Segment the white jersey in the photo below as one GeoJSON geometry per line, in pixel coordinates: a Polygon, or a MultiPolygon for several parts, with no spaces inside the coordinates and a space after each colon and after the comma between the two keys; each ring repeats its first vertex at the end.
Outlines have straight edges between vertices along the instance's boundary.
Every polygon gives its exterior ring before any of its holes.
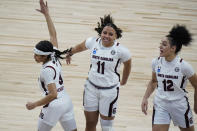
{"type": "Polygon", "coordinates": [[[91,62],[90,69],[88,77],[89,81],[100,87],[106,87],[119,86],[120,80],[119,68],[121,63],[124,62],[128,61],[131,57],[131,55],[128,49],[124,47],[115,41],[113,46],[111,47],[104,47],[102,44],[101,38],[100,38],[91,37],[87,39],[85,44],[87,48],[91,50],[91,62]]]}
{"type": "Polygon", "coordinates": [[[49,61],[46,63],[42,65],[40,76],[38,80],[39,82],[39,86],[43,93],[43,95],[48,95],[49,92],[48,89],[47,85],[53,83],[55,83],[57,91],[57,98],[60,98],[66,95],[64,89],[63,81],[61,71],[61,65],[58,59],[54,58],[54,59],[49,61]]]}
{"type": "Polygon", "coordinates": [[[156,74],[157,79],[158,83],[156,91],[155,98],[158,98],[168,100],[177,100],[182,98],[187,95],[185,94],[187,93],[185,89],[187,84],[188,78],[190,78],[194,73],[194,71],[190,64],[189,64],[179,57],[177,55],[174,60],[170,62],[167,62],[164,57],[160,57],[153,60],[152,63],[152,69],[156,74]]]}
{"type": "Polygon", "coordinates": [[[43,95],[48,95],[49,91],[47,85],[53,83],[55,84],[57,92],[57,98],[45,105],[43,107],[40,113],[39,118],[39,128],[42,127],[42,123],[44,123],[51,126],[55,126],[55,124],[59,121],[61,122],[59,123],[64,123],[64,127],[66,124],[67,128],[72,128],[72,130],[76,128],[76,124],[74,119],[74,115],[72,102],[69,96],[65,91],[63,83],[62,75],[61,70],[61,65],[58,59],[54,57],[51,58],[53,59],[42,65],[40,76],[39,79],[40,90],[41,89],[43,93],[43,95]],[[68,121],[69,123],[71,125],[68,125],[68,121]]]}

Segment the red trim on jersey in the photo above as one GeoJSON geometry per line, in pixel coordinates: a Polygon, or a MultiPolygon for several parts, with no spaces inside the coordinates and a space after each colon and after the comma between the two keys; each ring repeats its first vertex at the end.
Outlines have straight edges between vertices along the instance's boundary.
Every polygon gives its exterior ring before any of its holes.
{"type": "Polygon", "coordinates": [[[97,37],[96,42],[98,42],[99,38],[98,39],[97,37]]]}
{"type": "Polygon", "coordinates": [[[44,68],[48,68],[46,67],[51,68],[54,70],[55,74],[54,79],[53,77],[54,81],[56,77],[56,71],[54,67],[50,66],[47,66],[44,68]]]}
{"type": "Polygon", "coordinates": [[[183,60],[181,57],[180,64],[183,60]]]}
{"type": "Polygon", "coordinates": [[[190,127],[190,123],[188,115],[190,110],[190,106],[188,100],[189,99],[185,96],[184,96],[186,99],[187,103],[187,107],[188,107],[184,115],[185,117],[186,128],[189,128],[190,127]]]}
{"type": "Polygon", "coordinates": [[[120,80],[120,75],[117,71],[118,64],[120,63],[120,59],[118,59],[118,60],[115,67],[115,72],[119,78],[119,82],[120,80]]]}
{"type": "Polygon", "coordinates": [[[113,106],[116,101],[117,101],[119,94],[119,87],[117,87],[117,96],[116,97],[110,104],[108,115],[108,117],[111,117],[113,112],[114,115],[116,112],[114,112],[113,106]]]}
{"type": "Polygon", "coordinates": [[[45,91],[45,95],[48,95],[47,90],[45,87],[45,83],[43,81],[39,81],[41,82],[41,85],[44,91],[45,91]]]}
{"type": "MultiPolygon", "coordinates": [[[[41,85],[44,91],[45,91],[45,95],[48,95],[47,90],[45,87],[45,85],[43,81],[39,81],[41,82],[41,85]]],[[[49,106],[49,103],[45,105],[42,107],[45,108],[49,106]]]]}
{"type": "Polygon", "coordinates": [[[155,113],[155,109],[153,105],[153,109],[152,118],[152,127],[154,125],[155,113]]]}
{"type": "Polygon", "coordinates": [[[185,77],[187,76],[183,76],[180,88],[182,89],[183,87],[184,81],[185,83],[185,77]]]}
{"type": "Polygon", "coordinates": [[[184,89],[183,88],[183,85],[185,81],[186,76],[183,76],[180,88],[182,89],[184,90],[183,91],[187,93],[188,92],[184,89]]]}

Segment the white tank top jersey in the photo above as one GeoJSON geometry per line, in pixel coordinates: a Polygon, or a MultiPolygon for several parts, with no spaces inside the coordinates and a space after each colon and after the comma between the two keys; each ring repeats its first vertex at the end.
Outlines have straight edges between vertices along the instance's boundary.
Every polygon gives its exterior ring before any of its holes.
{"type": "Polygon", "coordinates": [[[60,98],[66,95],[65,90],[64,92],[64,88],[63,81],[61,71],[61,65],[58,59],[54,58],[52,60],[47,62],[48,63],[43,64],[41,70],[40,77],[38,78],[39,86],[43,93],[43,95],[48,95],[49,92],[48,89],[47,85],[53,83],[55,83],[57,91],[57,98],[60,98]]]}
{"type": "Polygon", "coordinates": [[[168,100],[175,100],[182,99],[187,93],[185,89],[187,84],[188,78],[190,78],[193,74],[194,76],[194,71],[191,65],[186,62],[178,56],[176,56],[173,61],[169,62],[166,61],[164,57],[161,57],[153,59],[152,64],[152,69],[156,74],[157,79],[158,83],[156,91],[155,98],[158,98],[168,100]]]}
{"type": "Polygon", "coordinates": [[[120,76],[119,72],[120,64],[127,61],[131,58],[131,55],[128,49],[121,45],[117,42],[115,41],[113,46],[111,47],[104,47],[102,44],[101,38],[91,37],[87,39],[85,44],[87,48],[91,50],[91,61],[90,70],[88,76],[89,81],[90,81],[96,85],[98,86],[108,88],[106,87],[119,86],[120,84],[120,76]]]}

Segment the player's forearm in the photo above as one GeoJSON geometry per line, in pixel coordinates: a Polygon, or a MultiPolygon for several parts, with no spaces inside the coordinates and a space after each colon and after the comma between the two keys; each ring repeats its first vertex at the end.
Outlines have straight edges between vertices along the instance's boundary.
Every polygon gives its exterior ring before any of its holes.
{"type": "Polygon", "coordinates": [[[74,47],[72,47],[71,55],[72,53],[72,55],[83,51],[87,50],[86,46],[85,45],[85,41],[83,42],[82,43],[77,45],[74,47]]]}
{"type": "Polygon", "coordinates": [[[55,47],[58,47],[57,42],[57,36],[55,27],[49,14],[50,13],[48,13],[44,15],[46,20],[49,32],[50,38],[50,40],[55,47]]]}
{"type": "Polygon", "coordinates": [[[197,115],[197,88],[195,88],[194,93],[194,110],[197,115]]]}
{"type": "Polygon", "coordinates": [[[154,92],[157,82],[153,82],[151,79],[149,82],[145,93],[143,99],[148,99],[153,92],[154,92]]]}
{"type": "Polygon", "coordinates": [[[196,72],[194,75],[189,78],[189,80],[191,84],[194,88],[194,111],[197,115],[197,77],[196,72]]]}
{"type": "Polygon", "coordinates": [[[39,100],[35,102],[34,102],[37,108],[38,105],[39,106],[45,105],[49,103],[55,99],[56,99],[57,95],[53,94],[50,94],[46,96],[40,100],[39,100]]]}
{"type": "Polygon", "coordinates": [[[121,83],[121,85],[125,85],[126,84],[131,71],[131,59],[129,60],[128,61],[124,63],[123,73],[121,83]]]}

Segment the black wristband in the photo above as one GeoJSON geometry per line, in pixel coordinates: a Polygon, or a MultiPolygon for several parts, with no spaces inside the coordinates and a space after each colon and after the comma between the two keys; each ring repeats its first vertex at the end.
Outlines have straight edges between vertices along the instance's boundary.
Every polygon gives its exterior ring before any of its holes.
{"type": "Polygon", "coordinates": [[[68,52],[68,55],[71,56],[73,55],[72,50],[74,48],[71,47],[68,52]]]}

